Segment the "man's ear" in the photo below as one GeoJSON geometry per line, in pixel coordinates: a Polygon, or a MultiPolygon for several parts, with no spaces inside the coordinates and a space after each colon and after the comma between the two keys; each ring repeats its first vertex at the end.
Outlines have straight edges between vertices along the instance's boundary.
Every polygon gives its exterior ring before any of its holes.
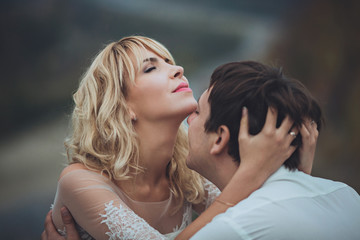
{"type": "Polygon", "coordinates": [[[210,154],[215,155],[222,153],[223,151],[227,151],[230,138],[230,132],[227,126],[223,125],[221,125],[217,130],[214,137],[216,137],[215,138],[212,143],[212,145],[210,149],[210,154]]]}

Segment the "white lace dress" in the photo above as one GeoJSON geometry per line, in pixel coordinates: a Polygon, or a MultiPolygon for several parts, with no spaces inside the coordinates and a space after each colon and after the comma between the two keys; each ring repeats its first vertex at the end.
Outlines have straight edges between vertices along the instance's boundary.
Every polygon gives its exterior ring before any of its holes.
{"type": "MultiPolygon", "coordinates": [[[[106,177],[94,172],[87,170],[75,170],[61,177],[59,182],[53,208],[53,220],[60,233],[65,235],[64,227],[61,218],[60,211],[61,207],[65,206],[69,209],[77,223],[77,227],[82,239],[174,239],[185,227],[191,223],[192,217],[192,203],[184,202],[183,211],[179,211],[174,215],[171,214],[176,202],[172,195],[167,200],[159,202],[139,202],[131,199],[106,177]]],[[[221,192],[210,182],[206,181],[203,186],[207,192],[207,198],[203,201],[206,209],[221,192]]]]}

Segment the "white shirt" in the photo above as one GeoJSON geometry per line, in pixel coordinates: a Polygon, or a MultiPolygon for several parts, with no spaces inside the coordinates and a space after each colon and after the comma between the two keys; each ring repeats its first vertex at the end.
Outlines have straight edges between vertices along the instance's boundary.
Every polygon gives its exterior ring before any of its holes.
{"type": "Polygon", "coordinates": [[[246,199],[229,209],[224,213],[217,216],[208,224],[190,239],[196,240],[201,239],[277,239],[353,239],[360,239],[360,196],[355,190],[343,183],[315,177],[305,174],[299,171],[290,171],[282,167],[268,179],[261,188],[254,192],[246,199]]]}

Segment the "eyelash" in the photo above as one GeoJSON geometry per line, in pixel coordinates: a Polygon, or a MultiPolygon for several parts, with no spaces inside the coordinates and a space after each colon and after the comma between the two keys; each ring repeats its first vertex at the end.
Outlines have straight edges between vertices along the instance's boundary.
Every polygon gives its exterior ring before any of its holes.
{"type": "Polygon", "coordinates": [[[147,69],[143,72],[147,73],[151,72],[153,70],[157,68],[155,67],[151,67],[147,69]]]}

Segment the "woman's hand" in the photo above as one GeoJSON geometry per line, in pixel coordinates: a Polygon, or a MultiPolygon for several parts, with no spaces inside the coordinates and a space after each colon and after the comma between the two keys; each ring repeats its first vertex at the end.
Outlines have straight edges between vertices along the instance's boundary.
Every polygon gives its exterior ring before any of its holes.
{"type": "Polygon", "coordinates": [[[300,133],[302,137],[302,145],[299,150],[300,163],[298,167],[299,170],[304,172],[308,174],[311,174],[314,159],[317,141],[319,134],[318,130],[317,129],[317,124],[309,119],[305,119],[305,120],[301,127],[300,132],[300,133]]]}
{"type": "Polygon", "coordinates": [[[291,129],[293,122],[288,116],[285,117],[279,128],[276,128],[277,114],[277,110],[269,107],[266,118],[265,124],[261,132],[256,135],[249,135],[248,111],[244,106],[238,138],[239,143],[240,163],[239,171],[242,168],[251,169],[258,178],[259,182],[263,182],[283,164],[291,155],[295,151],[296,147],[291,145],[291,143],[297,135],[298,131],[297,129],[291,129]],[[294,134],[289,134],[290,129],[294,134]]]}
{"type": "Polygon", "coordinates": [[[62,236],[57,232],[56,227],[55,227],[51,217],[52,211],[50,210],[46,216],[45,221],[45,225],[44,223],[45,229],[41,236],[41,240],[80,240],[80,237],[75,227],[75,224],[71,214],[70,213],[64,206],[61,210],[61,215],[63,223],[64,223],[67,234],[66,238],[62,236]]]}

